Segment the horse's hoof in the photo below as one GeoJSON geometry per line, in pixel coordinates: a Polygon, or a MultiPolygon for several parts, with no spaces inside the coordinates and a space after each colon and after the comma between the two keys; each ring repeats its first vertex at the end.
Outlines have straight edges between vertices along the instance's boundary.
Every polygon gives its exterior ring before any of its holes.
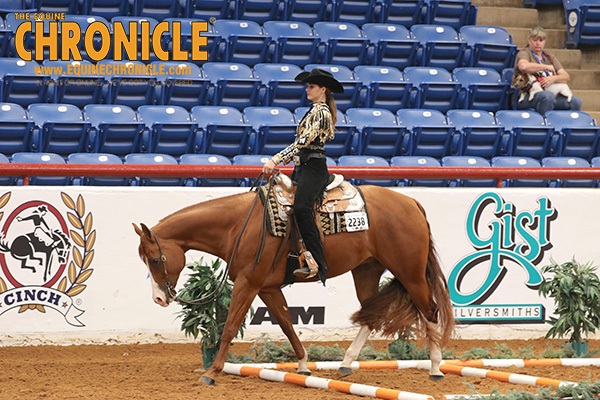
{"type": "Polygon", "coordinates": [[[210,386],[214,386],[215,384],[215,380],[212,378],[206,376],[202,376],[200,379],[200,382],[205,385],[210,386]]]}
{"type": "Polygon", "coordinates": [[[351,374],[352,374],[353,371],[352,368],[348,367],[341,367],[338,369],[338,373],[342,376],[347,376],[351,374]]]}
{"type": "Polygon", "coordinates": [[[311,371],[298,371],[297,374],[305,376],[311,376],[311,371]]]}
{"type": "Polygon", "coordinates": [[[429,375],[429,379],[433,381],[439,381],[444,379],[444,375],[429,375]]]}

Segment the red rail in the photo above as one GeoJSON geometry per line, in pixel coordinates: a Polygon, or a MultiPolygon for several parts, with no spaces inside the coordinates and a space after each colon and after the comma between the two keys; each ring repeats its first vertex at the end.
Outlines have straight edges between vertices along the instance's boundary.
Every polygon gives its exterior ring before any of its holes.
{"type": "MultiPolygon", "coordinates": [[[[75,177],[79,176],[100,177],[197,177],[226,178],[257,177],[262,170],[262,166],[224,166],[202,165],[121,165],[75,164],[2,164],[0,168],[0,176],[20,176],[24,178],[24,185],[28,185],[28,176],[64,176],[75,177]]],[[[505,168],[495,167],[473,168],[435,167],[329,167],[329,172],[342,174],[345,178],[421,179],[496,179],[499,188],[503,179],[600,179],[600,168],[505,168]]],[[[286,174],[291,174],[293,167],[287,166],[279,168],[286,174]]]]}

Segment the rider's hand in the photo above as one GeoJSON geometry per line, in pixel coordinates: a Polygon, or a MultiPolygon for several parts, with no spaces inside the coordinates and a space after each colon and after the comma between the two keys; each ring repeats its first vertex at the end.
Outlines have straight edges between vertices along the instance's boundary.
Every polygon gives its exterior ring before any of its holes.
{"type": "Polygon", "coordinates": [[[267,175],[267,176],[271,175],[276,166],[272,160],[273,159],[269,159],[263,166],[263,173],[267,175]]]}

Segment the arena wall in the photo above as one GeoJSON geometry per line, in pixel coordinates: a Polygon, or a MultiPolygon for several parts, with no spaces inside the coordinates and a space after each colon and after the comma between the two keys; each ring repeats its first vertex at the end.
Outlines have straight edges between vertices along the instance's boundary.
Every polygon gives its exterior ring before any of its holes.
{"type": "MultiPolygon", "coordinates": [[[[247,191],[243,188],[199,188],[5,187],[0,192],[0,229],[2,233],[0,259],[0,345],[182,341],[191,340],[180,333],[179,305],[162,308],[152,301],[148,270],[136,254],[139,241],[131,222],[153,226],[163,217],[183,207],[212,198],[247,191]],[[36,210],[41,207],[47,210],[43,218],[50,229],[65,231],[71,244],[64,265],[54,258],[45,279],[45,262],[18,255],[17,240],[34,235],[36,210]]],[[[599,261],[600,191],[593,189],[469,189],[399,188],[395,189],[417,199],[425,208],[452,295],[458,327],[457,334],[460,338],[481,339],[531,338],[543,336],[549,327],[543,322],[553,311],[553,301],[539,297],[536,288],[542,278],[540,269],[552,259],[562,263],[575,257],[580,262],[599,261]]],[[[316,283],[289,286],[284,289],[297,329],[305,340],[352,339],[357,330],[349,321],[349,316],[358,309],[351,275],[327,280],[326,286],[316,283]]],[[[264,333],[275,339],[283,336],[260,299],[253,303],[255,314],[249,319],[245,339],[255,338],[264,333]]],[[[189,251],[188,261],[199,260],[205,254],[189,251]]],[[[37,248],[34,256],[45,255],[37,248]]]]}

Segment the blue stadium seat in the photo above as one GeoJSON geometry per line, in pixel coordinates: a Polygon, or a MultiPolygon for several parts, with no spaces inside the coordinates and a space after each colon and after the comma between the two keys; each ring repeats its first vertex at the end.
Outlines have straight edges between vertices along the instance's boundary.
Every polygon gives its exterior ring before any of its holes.
{"type": "Polygon", "coordinates": [[[114,154],[122,158],[129,153],[148,152],[149,140],[144,123],[138,120],[135,111],[129,107],[120,105],[110,105],[92,104],[84,107],[84,113],[85,119],[91,123],[92,129],[94,148],[94,152],[114,154]]]}
{"type": "Polygon", "coordinates": [[[110,77],[110,81],[106,95],[106,103],[111,104],[125,105],[129,107],[136,108],[142,105],[154,104],[158,104],[157,94],[155,89],[158,81],[156,77],[142,73],[140,72],[145,71],[146,65],[139,61],[124,61],[102,60],[97,63],[99,65],[106,64],[105,68],[111,72],[110,77]],[[128,70],[134,72],[134,74],[128,73],[128,70]],[[111,65],[110,69],[108,65],[111,65]]]}
{"type": "Polygon", "coordinates": [[[359,99],[359,92],[362,87],[362,83],[355,77],[353,73],[348,67],[341,65],[311,64],[304,67],[305,71],[309,71],[315,68],[322,69],[331,72],[344,88],[344,93],[336,93],[335,96],[336,105],[338,109],[345,112],[349,108],[358,107],[360,106],[359,99]]]}
{"type": "MultiPolygon", "coordinates": [[[[121,165],[122,161],[119,157],[113,154],[97,153],[73,153],[68,156],[67,162],[71,164],[83,164],[116,165],[121,165]]],[[[113,177],[89,177],[83,176],[81,177],[74,178],[73,185],[98,186],[128,186],[131,182],[131,178],[113,177]]]]}
{"type": "Polygon", "coordinates": [[[412,107],[434,109],[444,112],[455,108],[459,108],[459,95],[461,87],[460,83],[455,80],[451,73],[446,70],[441,68],[421,67],[407,67],[404,71],[405,79],[412,83],[414,89],[411,95],[411,103],[412,107]]]}
{"type": "Polygon", "coordinates": [[[407,151],[403,154],[415,156],[430,156],[439,159],[445,156],[452,155],[457,155],[458,151],[461,147],[459,135],[455,135],[455,128],[447,124],[446,119],[442,113],[436,110],[418,109],[401,109],[396,114],[399,125],[407,128],[409,133],[405,135],[403,147],[407,151]]]}
{"type": "Polygon", "coordinates": [[[129,0],[87,0],[83,2],[82,15],[92,15],[101,17],[109,20],[114,17],[121,16],[130,15],[129,10],[130,7],[129,0]]]}
{"type": "Polygon", "coordinates": [[[43,152],[58,154],[66,158],[71,153],[93,151],[93,145],[90,140],[90,132],[91,126],[90,122],[85,120],[83,115],[79,108],[73,105],[67,104],[32,104],[27,108],[28,113],[37,126],[35,127],[39,130],[40,142],[40,150],[43,152]]]}
{"type": "Polygon", "coordinates": [[[315,35],[312,28],[306,23],[295,21],[268,21],[263,24],[264,33],[273,39],[271,54],[272,62],[293,64],[303,68],[306,64],[318,63],[320,38],[315,35]]]}
{"type": "MultiPolygon", "coordinates": [[[[352,124],[347,123],[346,116],[339,108],[337,111],[337,121],[335,125],[335,135],[332,141],[325,142],[325,148],[327,155],[335,159],[341,156],[358,154],[360,147],[360,136],[357,131],[356,127],[352,124]]],[[[299,123],[310,107],[299,107],[294,112],[295,119],[299,123]]]]}
{"type": "MultiPolygon", "coordinates": [[[[164,21],[169,23],[170,32],[174,32],[174,27],[173,23],[179,23],[181,35],[180,50],[188,52],[188,61],[198,65],[202,65],[206,62],[214,62],[219,61],[225,46],[220,35],[214,32],[213,25],[207,24],[207,31],[201,33],[201,36],[207,39],[207,45],[203,47],[199,50],[206,51],[207,60],[194,59],[192,52],[192,23],[206,22],[207,21],[194,18],[166,18],[164,21]]],[[[174,46],[172,38],[170,39],[168,45],[172,55],[173,54],[174,46]]]]}
{"type": "Polygon", "coordinates": [[[230,106],[241,110],[246,107],[251,106],[255,106],[258,104],[259,90],[261,81],[255,77],[249,66],[243,64],[229,63],[204,63],[203,68],[204,76],[209,79],[214,86],[214,94],[211,104],[221,106],[230,106]]]}
{"type": "Polygon", "coordinates": [[[171,105],[183,107],[189,110],[195,106],[209,104],[209,96],[210,82],[208,78],[204,78],[202,71],[197,65],[191,62],[170,62],[156,61],[150,64],[159,71],[161,67],[166,74],[156,75],[161,83],[159,98],[159,103],[163,105],[171,105]]]}
{"type": "MultiPolygon", "coordinates": [[[[490,162],[482,157],[474,156],[447,156],[442,158],[442,166],[447,167],[467,168],[482,167],[490,167],[490,162]]],[[[448,181],[448,187],[496,187],[496,179],[452,179],[448,181]]]]}
{"type": "Polygon", "coordinates": [[[512,67],[508,68],[506,68],[502,70],[501,74],[502,82],[511,84],[510,83],[512,82],[512,78],[514,73],[514,68],[512,67]]]}
{"type": "Polygon", "coordinates": [[[187,0],[187,9],[186,16],[192,18],[205,20],[207,21],[212,18],[219,19],[230,19],[237,18],[237,9],[240,2],[235,0],[187,0]]]}
{"type": "MultiPolygon", "coordinates": [[[[8,176],[0,176],[0,186],[7,186],[12,185],[16,183],[16,178],[8,176]]],[[[0,165],[9,163],[10,161],[6,155],[0,153],[0,165]]]]}
{"type": "Polygon", "coordinates": [[[454,69],[453,74],[456,79],[462,85],[461,94],[459,101],[464,109],[477,109],[495,112],[499,110],[508,108],[508,98],[510,91],[510,84],[502,82],[502,78],[496,70],[487,68],[476,68],[464,67],[454,69]]]}
{"type": "Polygon", "coordinates": [[[233,107],[215,106],[198,106],[191,109],[192,121],[196,122],[204,129],[205,135],[204,141],[205,147],[203,153],[212,154],[220,154],[230,158],[239,154],[253,154],[256,137],[254,135],[251,140],[252,129],[251,125],[243,122],[243,118],[241,112],[233,107]]]}
{"type": "Polygon", "coordinates": [[[359,26],[367,23],[378,22],[383,12],[383,3],[379,0],[337,0],[335,5],[336,21],[353,24],[359,26]]]}
{"type": "Polygon", "coordinates": [[[471,4],[471,0],[425,0],[425,3],[428,8],[427,15],[427,24],[437,24],[450,26],[457,30],[464,25],[476,25],[477,7],[471,4]]]}
{"type": "Polygon", "coordinates": [[[15,103],[25,107],[33,103],[46,103],[52,101],[51,94],[49,88],[51,81],[50,75],[42,74],[36,74],[36,68],[41,67],[36,61],[26,61],[16,58],[0,58],[0,80],[2,83],[2,102],[15,103]]]}
{"type": "Polygon", "coordinates": [[[238,2],[238,19],[249,20],[262,24],[267,21],[276,20],[283,20],[287,19],[288,9],[288,0],[246,0],[238,2]]]}
{"type": "MultiPolygon", "coordinates": [[[[39,151],[39,137],[34,130],[35,125],[33,120],[29,118],[24,109],[19,105],[12,103],[0,103],[0,154],[12,155],[17,152],[30,152],[39,151]]],[[[4,177],[0,177],[1,181],[4,177]]]]}
{"type": "MultiPolygon", "coordinates": [[[[126,155],[124,161],[125,165],[178,165],[177,160],[172,156],[166,154],[148,153],[135,153],[126,155]]],[[[165,178],[143,177],[135,177],[132,183],[133,186],[180,186],[184,183],[182,178],[165,178]]]]}
{"type": "Polygon", "coordinates": [[[388,0],[384,0],[384,13],[382,22],[386,22],[392,24],[402,25],[408,28],[416,24],[426,23],[427,9],[424,0],[406,0],[400,1],[388,0]]]}
{"type": "Polygon", "coordinates": [[[504,126],[505,130],[511,137],[508,155],[530,157],[539,160],[552,155],[551,150],[552,146],[553,128],[546,125],[542,116],[534,111],[524,111],[502,110],[496,113],[496,119],[499,124],[504,126]]]}
{"type": "Polygon", "coordinates": [[[466,41],[468,46],[468,53],[465,57],[464,64],[468,66],[482,68],[492,68],[499,72],[506,68],[513,68],[517,49],[516,45],[512,44],[512,38],[504,28],[493,26],[480,26],[468,25],[460,28],[459,35],[462,39],[466,41]]]}
{"type": "MultiPolygon", "coordinates": [[[[111,19],[112,30],[111,35],[119,28],[116,26],[122,26],[122,30],[128,37],[130,36],[129,27],[129,22],[134,22],[137,29],[137,42],[138,40],[137,49],[137,60],[143,60],[143,62],[149,62],[158,60],[158,58],[154,52],[152,44],[148,49],[149,52],[147,60],[143,58],[142,43],[142,35],[144,35],[141,22],[148,22],[149,26],[149,32],[152,33],[160,21],[150,17],[128,16],[116,16],[111,19]]],[[[170,34],[164,33],[161,37],[162,48],[166,50],[170,34]]],[[[112,47],[108,57],[118,59],[115,47],[112,47]]],[[[123,48],[123,53],[122,60],[128,60],[132,58],[129,57],[123,48]]]]}
{"type": "Polygon", "coordinates": [[[259,63],[268,62],[269,48],[271,38],[264,33],[261,27],[258,23],[252,21],[238,20],[216,20],[213,25],[216,34],[220,35],[225,41],[225,52],[222,61],[233,63],[240,63],[249,66],[253,66],[259,63]]]}
{"type": "Polygon", "coordinates": [[[257,135],[255,152],[260,154],[273,155],[282,150],[294,141],[296,134],[296,129],[297,125],[293,113],[287,109],[279,107],[247,107],[243,113],[243,118],[244,122],[252,126],[257,135]]]}
{"type": "MultiPolygon", "coordinates": [[[[64,164],[65,162],[64,158],[57,154],[49,153],[40,153],[20,152],[12,155],[11,163],[16,164],[20,163],[35,164],[64,164]]],[[[60,176],[56,177],[44,176],[40,177],[34,176],[29,176],[29,185],[52,186],[62,186],[69,185],[72,180],[68,177],[62,177],[60,176]]],[[[18,177],[16,183],[18,185],[23,185],[23,177],[18,177]]]]}
{"type": "Polygon", "coordinates": [[[291,110],[308,105],[304,83],[296,82],[294,78],[303,71],[298,66],[291,64],[265,64],[261,63],[254,66],[254,76],[262,81],[262,85],[259,105],[278,107],[283,107],[291,110]]]}
{"type": "Polygon", "coordinates": [[[407,81],[401,71],[393,67],[381,66],[357,66],[354,70],[355,76],[365,85],[361,92],[360,101],[363,106],[373,108],[384,108],[394,112],[401,108],[405,108],[409,107],[410,96],[412,88],[412,83],[407,81]]]}
{"type": "MultiPolygon", "coordinates": [[[[181,156],[179,161],[180,165],[232,165],[230,159],[224,156],[216,154],[185,154],[181,156]]],[[[199,177],[197,178],[184,178],[184,185],[189,186],[213,187],[216,186],[238,186],[235,178],[207,178],[199,177]]]]}
{"type": "Polygon", "coordinates": [[[320,49],[322,63],[342,65],[349,67],[353,67],[357,65],[368,64],[368,53],[369,39],[364,36],[361,31],[356,25],[348,23],[330,22],[316,22],[313,26],[314,31],[321,40],[320,49]]]}
{"type": "Polygon", "coordinates": [[[186,153],[202,153],[204,148],[203,141],[203,131],[199,128],[197,123],[191,121],[191,117],[187,110],[181,107],[161,105],[162,106],[141,106],[137,109],[138,119],[144,122],[150,133],[150,143],[149,152],[179,156],[186,153]]]}
{"type": "Polygon", "coordinates": [[[455,29],[449,26],[441,25],[425,25],[421,24],[411,26],[411,32],[420,44],[417,54],[417,60],[421,66],[437,67],[451,70],[462,65],[466,46],[466,42],[460,39],[455,29]]]}
{"type": "Polygon", "coordinates": [[[600,4],[595,0],[563,0],[566,17],[567,15],[567,37],[565,45],[568,48],[578,47],[580,43],[586,45],[596,45],[600,44],[600,4]]]}
{"type": "Polygon", "coordinates": [[[600,134],[600,127],[596,126],[594,121],[589,114],[578,111],[557,111],[546,112],[545,118],[548,125],[554,128],[555,132],[559,134],[561,142],[558,155],[566,157],[577,157],[590,160],[600,154],[598,147],[600,134]]]}
{"type": "Polygon", "coordinates": [[[372,44],[369,49],[369,59],[371,64],[376,65],[382,65],[403,69],[409,66],[416,65],[416,56],[418,48],[418,44],[417,40],[413,38],[407,28],[401,25],[385,24],[377,24],[365,24],[362,28],[363,32],[369,39],[372,44]]]}
{"type": "MultiPolygon", "coordinates": [[[[590,168],[590,163],[584,159],[576,157],[546,157],[541,160],[542,167],[547,168],[590,168]]],[[[565,179],[558,179],[554,180],[550,180],[549,187],[577,187],[584,188],[596,186],[596,180],[565,179]]]]}
{"type": "Polygon", "coordinates": [[[30,0],[29,4],[29,8],[33,8],[41,12],[61,13],[72,14],[77,14],[79,10],[79,4],[78,0],[30,0]]]}
{"type": "Polygon", "coordinates": [[[304,22],[311,25],[320,21],[332,21],[335,19],[334,10],[334,0],[290,0],[288,7],[288,16],[287,20],[304,22]]]}
{"type": "Polygon", "coordinates": [[[523,7],[529,7],[536,8],[537,3],[538,4],[551,5],[563,4],[563,0],[524,0],[523,3],[523,7]]]}
{"type": "MultiPolygon", "coordinates": [[[[396,167],[440,167],[441,165],[439,161],[433,157],[421,156],[399,156],[391,158],[391,166],[396,167]]],[[[403,178],[398,181],[398,186],[404,187],[411,186],[441,187],[447,186],[446,180],[440,179],[413,179],[403,178]]]]}
{"type": "Polygon", "coordinates": [[[102,76],[92,73],[93,64],[89,61],[85,60],[79,61],[58,61],[44,60],[42,66],[50,68],[54,68],[54,75],[51,71],[51,76],[55,82],[54,89],[52,96],[54,102],[72,104],[81,108],[88,104],[101,103],[102,99],[103,88],[107,85],[107,81],[102,76]],[[79,71],[79,73],[74,72],[79,71]]]}
{"type": "Polygon", "coordinates": [[[447,119],[448,123],[456,128],[457,132],[461,134],[462,147],[459,154],[465,156],[479,156],[487,159],[504,154],[507,150],[507,143],[503,143],[504,128],[498,125],[494,117],[491,113],[481,110],[449,110],[447,113],[447,119]]]}
{"type": "Polygon", "coordinates": [[[173,18],[181,16],[183,11],[180,2],[171,0],[135,0],[133,6],[133,11],[132,15],[147,18],[152,18],[161,21],[167,18],[173,18]]]}
{"type": "Polygon", "coordinates": [[[9,28],[5,28],[4,21],[0,16],[0,57],[7,57],[9,48],[13,33],[9,28]]]}
{"type": "MultiPolygon", "coordinates": [[[[232,161],[232,165],[259,165],[261,166],[272,158],[268,155],[238,155],[233,157],[232,161]]],[[[237,180],[236,186],[248,187],[252,185],[255,179],[247,178],[242,178],[237,180]]]]}
{"type": "MultiPolygon", "coordinates": [[[[492,158],[491,163],[492,167],[511,168],[511,169],[518,168],[540,168],[541,164],[538,160],[528,157],[499,156],[492,158]]],[[[548,180],[520,179],[504,179],[502,185],[504,187],[544,187],[548,186],[548,180]]]]}
{"type": "MultiPolygon", "coordinates": [[[[341,156],[338,161],[338,166],[359,167],[389,167],[389,163],[383,158],[375,156],[341,156]]],[[[350,180],[353,184],[360,185],[394,186],[397,183],[392,179],[352,179],[350,180]]]]}
{"type": "Polygon", "coordinates": [[[360,133],[360,141],[359,139],[360,150],[359,154],[367,156],[377,156],[390,160],[392,157],[406,153],[402,147],[403,138],[406,129],[398,124],[394,115],[391,111],[385,109],[371,108],[373,109],[361,108],[347,109],[346,116],[349,124],[354,125],[360,133]]]}

